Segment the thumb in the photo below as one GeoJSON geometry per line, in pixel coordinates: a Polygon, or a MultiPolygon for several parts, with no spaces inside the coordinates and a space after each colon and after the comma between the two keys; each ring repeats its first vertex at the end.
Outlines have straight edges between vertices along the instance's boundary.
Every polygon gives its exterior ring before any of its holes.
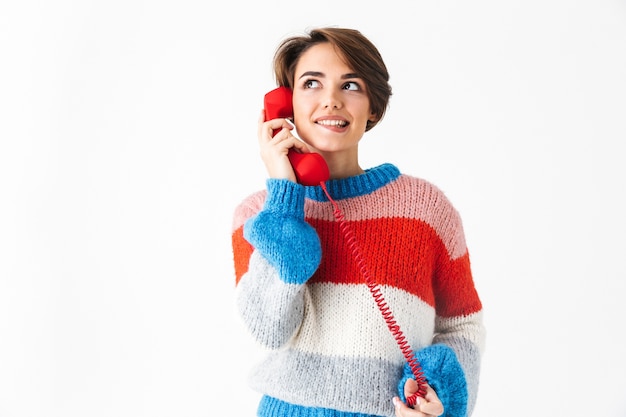
{"type": "Polygon", "coordinates": [[[414,379],[408,379],[405,384],[404,387],[404,394],[406,398],[410,397],[412,395],[417,392],[419,387],[417,383],[414,379]]]}

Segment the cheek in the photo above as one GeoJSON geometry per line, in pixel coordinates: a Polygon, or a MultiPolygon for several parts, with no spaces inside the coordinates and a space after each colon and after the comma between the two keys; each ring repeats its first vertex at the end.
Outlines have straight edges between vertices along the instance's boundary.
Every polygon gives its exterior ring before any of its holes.
{"type": "Polygon", "coordinates": [[[305,121],[309,116],[310,112],[306,105],[294,101],[293,105],[294,107],[294,119],[296,120],[300,120],[305,121]]]}

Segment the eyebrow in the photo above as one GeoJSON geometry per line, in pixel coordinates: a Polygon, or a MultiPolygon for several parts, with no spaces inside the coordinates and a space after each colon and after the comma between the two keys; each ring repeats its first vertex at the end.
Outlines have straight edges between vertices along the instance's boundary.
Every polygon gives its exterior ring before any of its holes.
{"type": "MultiPolygon", "coordinates": [[[[320,77],[324,77],[325,75],[324,73],[317,71],[307,71],[302,74],[299,78],[300,79],[307,76],[320,77]]],[[[342,79],[344,79],[361,78],[355,73],[348,73],[341,76],[342,79]]]]}

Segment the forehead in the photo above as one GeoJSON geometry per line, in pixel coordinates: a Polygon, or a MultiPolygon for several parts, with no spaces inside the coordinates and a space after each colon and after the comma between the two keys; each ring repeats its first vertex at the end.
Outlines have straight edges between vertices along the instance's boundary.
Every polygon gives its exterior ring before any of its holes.
{"type": "Polygon", "coordinates": [[[334,73],[344,74],[353,72],[351,67],[347,65],[345,58],[335,46],[327,42],[313,45],[300,56],[295,69],[295,75],[297,79],[305,71],[315,71],[330,75],[334,73]]]}

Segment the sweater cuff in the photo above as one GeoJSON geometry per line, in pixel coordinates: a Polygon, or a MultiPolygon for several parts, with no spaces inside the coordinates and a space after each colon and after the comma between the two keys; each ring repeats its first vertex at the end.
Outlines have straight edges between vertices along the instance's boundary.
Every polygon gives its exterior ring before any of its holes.
{"type": "MultiPolygon", "coordinates": [[[[435,344],[415,352],[415,356],[419,363],[424,376],[428,384],[434,389],[443,405],[444,409],[444,414],[440,417],[465,417],[467,412],[468,394],[466,381],[464,372],[458,360],[454,351],[446,345],[440,344],[435,344]]],[[[399,395],[403,402],[407,402],[404,393],[404,385],[408,379],[415,379],[409,365],[405,363],[403,376],[398,385],[399,395]]]]}
{"type": "Polygon", "coordinates": [[[315,229],[305,221],[304,210],[304,186],[300,185],[288,180],[271,179],[267,181],[268,187],[268,194],[263,209],[245,222],[243,233],[246,240],[251,243],[276,270],[283,281],[290,284],[304,284],[315,272],[321,261],[321,244],[315,229]]]}
{"type": "Polygon", "coordinates": [[[304,186],[289,180],[283,179],[276,179],[270,178],[266,180],[267,196],[264,205],[264,210],[270,211],[274,213],[282,214],[286,214],[293,218],[304,219],[304,212],[305,190],[304,186]]]}

